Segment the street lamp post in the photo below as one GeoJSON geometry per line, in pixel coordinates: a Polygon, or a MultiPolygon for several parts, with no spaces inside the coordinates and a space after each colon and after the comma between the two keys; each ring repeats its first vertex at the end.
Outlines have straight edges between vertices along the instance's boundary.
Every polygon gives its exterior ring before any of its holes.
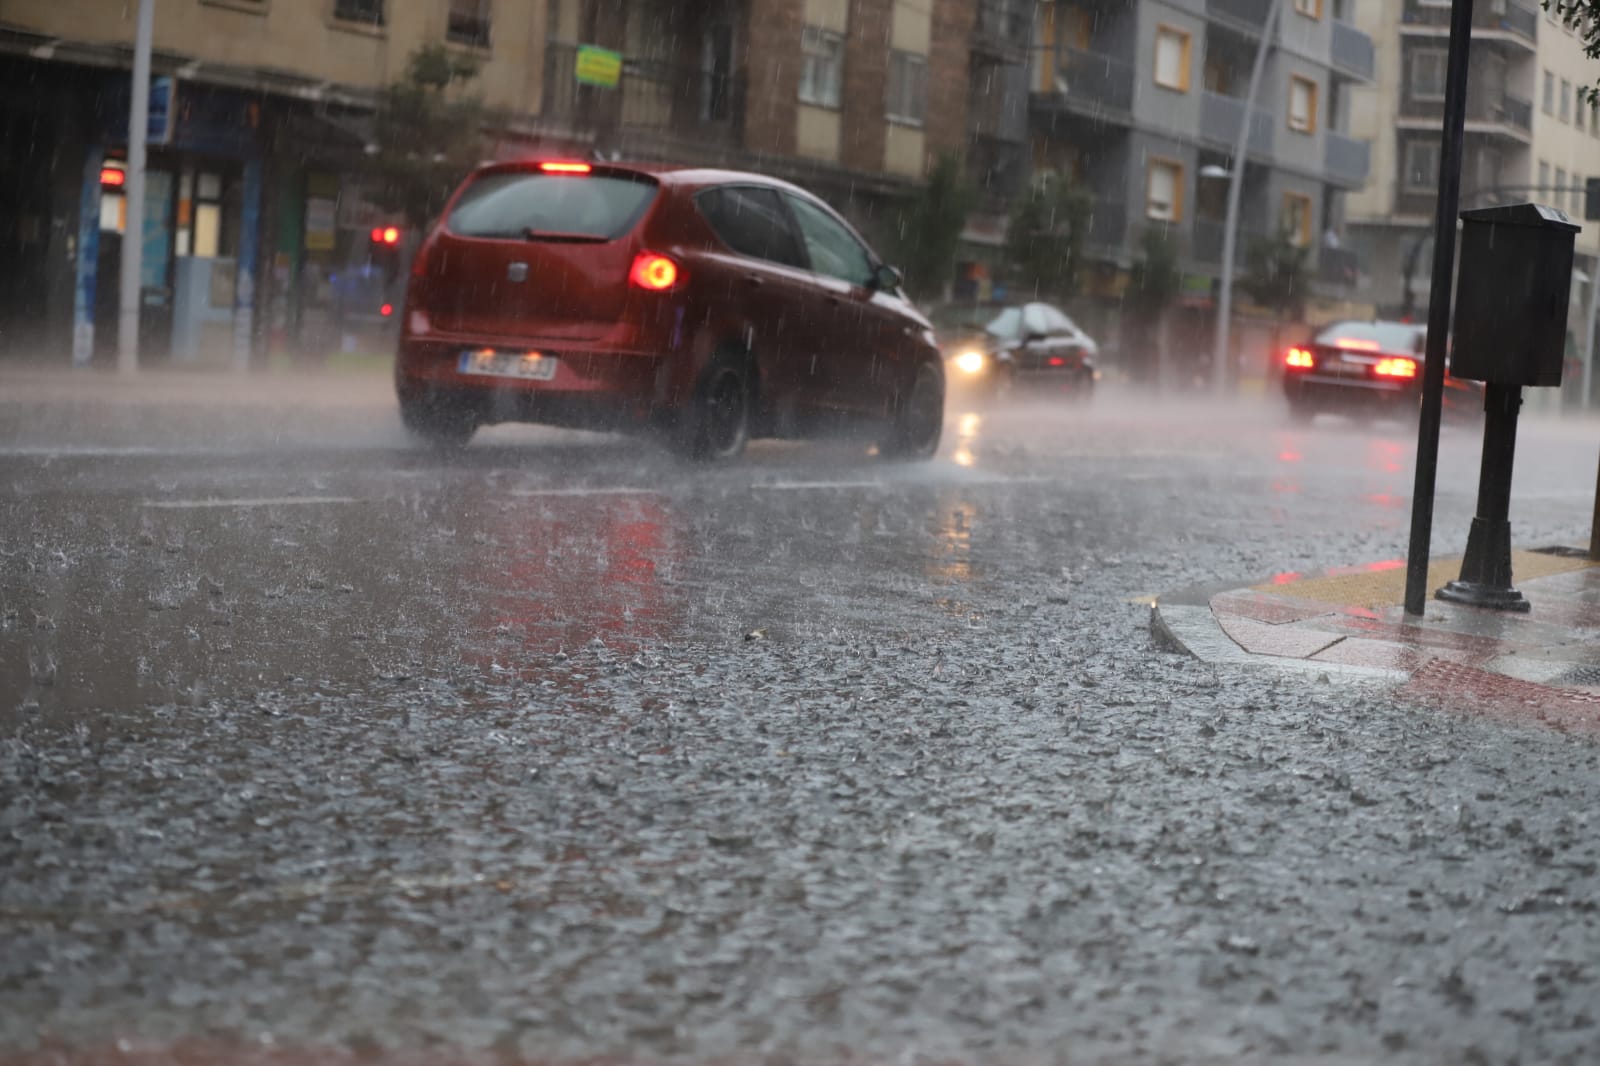
{"type": "Polygon", "coordinates": [[[125,219],[120,266],[117,367],[121,373],[132,373],[138,370],[142,264],[150,77],[154,8],[154,0],[141,0],[137,16],[128,134],[128,155],[124,188],[125,219]]]}
{"type": "Polygon", "coordinates": [[[1267,56],[1272,48],[1283,0],[1271,0],[1255,55],[1247,94],[1243,102],[1241,120],[1233,151],[1224,227],[1220,283],[1217,303],[1212,370],[1214,388],[1220,393],[1228,383],[1231,343],[1232,290],[1245,164],[1254,103],[1264,72],[1267,56]]]}

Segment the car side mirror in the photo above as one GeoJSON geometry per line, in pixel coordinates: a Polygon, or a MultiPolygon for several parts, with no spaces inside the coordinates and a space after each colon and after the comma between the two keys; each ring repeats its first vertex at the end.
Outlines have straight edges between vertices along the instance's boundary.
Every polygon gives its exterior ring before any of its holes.
{"type": "Polygon", "coordinates": [[[881,263],[876,270],[874,278],[875,288],[881,291],[895,292],[903,285],[904,279],[903,272],[896,267],[881,263]]]}

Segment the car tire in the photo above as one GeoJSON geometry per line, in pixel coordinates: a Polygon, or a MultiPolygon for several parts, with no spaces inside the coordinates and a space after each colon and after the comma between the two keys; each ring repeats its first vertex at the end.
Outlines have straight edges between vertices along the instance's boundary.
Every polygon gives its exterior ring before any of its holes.
{"type": "Polygon", "coordinates": [[[735,459],[743,452],[750,438],[755,406],[755,391],[749,356],[743,352],[725,351],[712,359],[698,379],[688,407],[678,416],[674,444],[679,453],[697,462],[720,462],[735,459]]]}
{"type": "Polygon", "coordinates": [[[479,425],[479,415],[467,404],[430,391],[402,391],[399,395],[401,420],[407,431],[419,442],[440,450],[455,450],[463,447],[471,440],[479,425]]]}
{"type": "Polygon", "coordinates": [[[945,397],[945,381],[939,365],[930,360],[919,364],[909,382],[895,398],[891,424],[887,434],[879,444],[879,455],[885,458],[906,461],[921,461],[930,458],[937,452],[943,428],[945,397]]]}

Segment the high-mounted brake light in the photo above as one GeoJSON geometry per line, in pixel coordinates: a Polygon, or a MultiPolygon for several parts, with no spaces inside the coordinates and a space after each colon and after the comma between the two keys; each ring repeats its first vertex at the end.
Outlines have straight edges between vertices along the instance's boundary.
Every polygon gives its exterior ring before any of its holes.
{"type": "Polygon", "coordinates": [[[1286,367],[1301,369],[1312,369],[1315,365],[1315,358],[1309,350],[1297,347],[1293,347],[1287,350],[1285,358],[1286,367]]]}
{"type": "Polygon", "coordinates": [[[1334,341],[1334,346],[1342,350],[1361,351],[1381,351],[1381,343],[1375,340],[1371,340],[1352,338],[1339,338],[1334,341]]]}
{"type": "Polygon", "coordinates": [[[649,252],[642,252],[634,259],[629,275],[630,283],[640,288],[652,291],[665,291],[674,287],[680,279],[680,272],[676,263],[666,256],[649,252]]]}
{"type": "Polygon", "coordinates": [[[591,164],[580,162],[567,162],[547,161],[539,164],[539,168],[543,173],[554,174],[583,175],[591,173],[592,169],[591,164]]]}
{"type": "Polygon", "coordinates": [[[1376,376],[1403,379],[1411,379],[1416,377],[1417,371],[1417,365],[1415,361],[1405,358],[1384,358],[1374,365],[1373,371],[1376,376]]]}

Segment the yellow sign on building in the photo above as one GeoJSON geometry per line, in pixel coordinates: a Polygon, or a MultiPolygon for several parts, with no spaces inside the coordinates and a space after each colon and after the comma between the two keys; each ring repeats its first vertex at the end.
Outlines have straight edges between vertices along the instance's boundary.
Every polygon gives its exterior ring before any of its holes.
{"type": "Polygon", "coordinates": [[[575,64],[575,76],[578,83],[607,88],[616,88],[619,84],[623,56],[618,52],[589,45],[583,45],[578,48],[575,64]]]}

